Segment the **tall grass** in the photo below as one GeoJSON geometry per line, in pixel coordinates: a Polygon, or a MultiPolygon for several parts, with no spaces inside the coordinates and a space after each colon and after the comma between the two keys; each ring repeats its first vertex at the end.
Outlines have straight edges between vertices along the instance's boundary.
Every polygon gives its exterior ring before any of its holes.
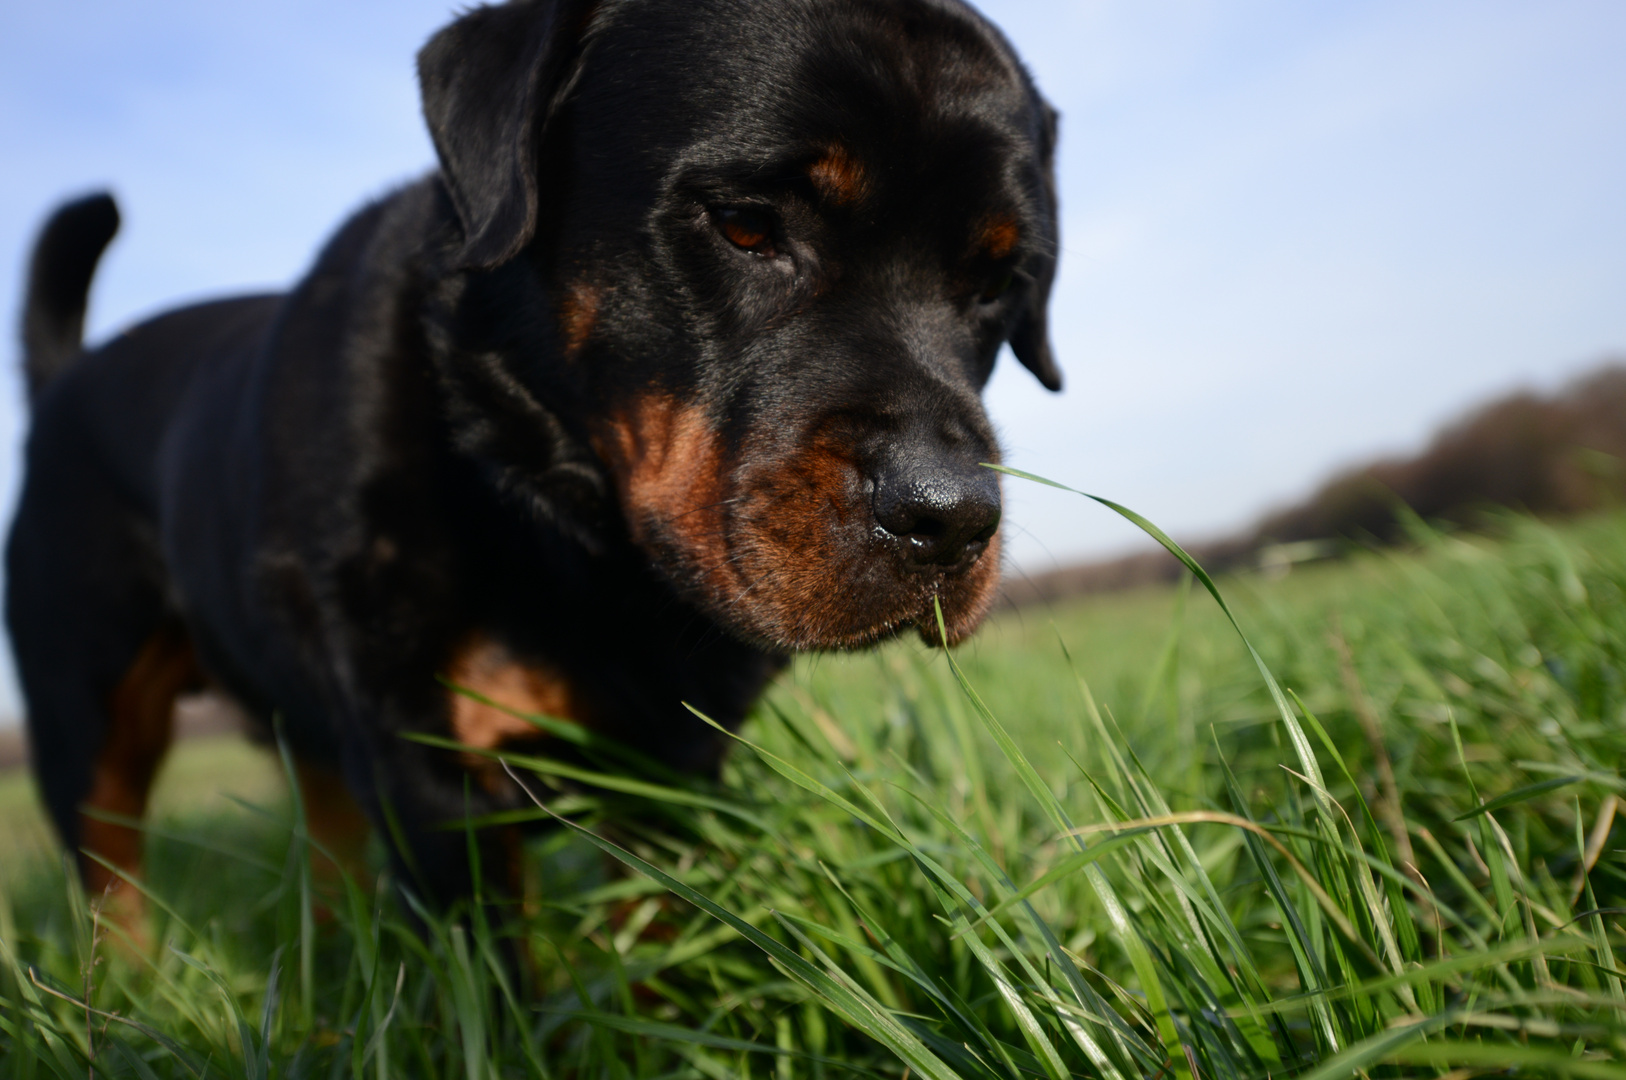
{"type": "Polygon", "coordinates": [[[1239,577],[1100,601],[1042,616],[1019,612],[955,656],[905,642],[870,655],[804,661],[756,714],[715,788],[627,766],[584,777],[547,760],[511,758],[507,766],[538,798],[534,817],[558,820],[531,847],[534,906],[494,926],[481,909],[432,918],[387,885],[319,897],[304,869],[307,844],[291,807],[253,804],[237,817],[170,822],[154,838],[149,883],[160,950],[137,962],[100,931],[66,876],[46,866],[7,872],[0,910],[0,1068],[7,1076],[708,1077],[1144,1077],[1626,1075],[1626,995],[1618,962],[1626,880],[1613,837],[1626,704],[1626,520],[1614,517],[1560,530],[1514,520],[1496,543],[1427,533],[1408,554],[1371,554],[1274,583],[1239,577]],[[513,964],[515,933],[532,961],[513,964]]]}

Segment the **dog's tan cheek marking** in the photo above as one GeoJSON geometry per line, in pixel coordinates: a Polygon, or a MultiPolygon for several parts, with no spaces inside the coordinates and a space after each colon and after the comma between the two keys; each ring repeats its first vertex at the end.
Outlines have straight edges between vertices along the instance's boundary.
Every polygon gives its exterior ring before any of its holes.
{"type": "Polygon", "coordinates": [[[1001,215],[992,218],[983,223],[977,241],[977,246],[991,259],[1003,259],[1015,249],[1021,237],[1020,229],[1016,221],[1009,216],[1001,215]]]}
{"type": "MultiPolygon", "coordinates": [[[[822,645],[856,643],[870,630],[876,613],[857,611],[849,574],[871,553],[851,548],[853,516],[867,513],[867,507],[854,498],[856,470],[842,439],[819,439],[785,459],[754,483],[742,512],[739,544],[745,551],[746,574],[756,586],[747,596],[748,615],[782,644],[799,648],[822,645]]],[[[882,620],[897,613],[884,612],[882,620]]]]}
{"type": "Polygon", "coordinates": [[[838,205],[847,205],[857,201],[866,194],[868,187],[868,177],[863,165],[844,147],[834,144],[808,168],[808,176],[817,191],[825,198],[838,205]]]}
{"type": "Polygon", "coordinates": [[[834,446],[816,444],[805,451],[786,460],[765,486],[778,496],[772,520],[772,537],[788,565],[810,566],[826,547],[833,528],[846,520],[850,509],[845,504],[848,484],[853,468],[846,455],[834,446]]]}
{"type": "Polygon", "coordinates": [[[674,544],[692,572],[697,572],[711,589],[725,595],[730,589],[724,519],[727,494],[726,463],[721,438],[704,409],[653,392],[634,399],[628,407],[615,411],[596,437],[595,445],[615,476],[633,538],[640,543],[674,544]]]}
{"type": "Polygon", "coordinates": [[[847,439],[817,439],[754,484],[736,530],[744,553],[743,575],[760,586],[748,594],[749,614],[783,644],[796,648],[862,645],[897,627],[917,623],[929,643],[938,643],[931,589],[942,601],[949,643],[956,644],[971,635],[992,607],[1000,574],[1000,534],[996,533],[978,560],[958,576],[944,577],[933,587],[905,572],[890,588],[858,588],[850,575],[867,578],[875,560],[888,561],[892,556],[865,547],[855,523],[869,521],[869,507],[856,486],[857,469],[849,458],[847,439]]]}
{"type": "Polygon", "coordinates": [[[557,313],[558,323],[566,357],[572,359],[579,355],[586,346],[596,328],[603,297],[602,290],[586,283],[579,282],[569,285],[559,303],[557,313]]]}
{"type": "MultiPolygon", "coordinates": [[[[94,763],[91,789],[83,804],[86,810],[136,819],[143,818],[154,777],[172,740],[174,704],[179,694],[199,687],[203,679],[187,634],[176,625],[157,630],[143,645],[108,698],[108,727],[103,744],[94,763]]],[[[82,879],[94,902],[99,902],[105,915],[123,927],[138,944],[144,939],[142,896],[125,881],[96,860],[81,855],[82,879]]],[[[140,831],[84,814],[80,816],[81,846],[131,876],[139,876],[142,858],[142,837],[140,831]]]]}

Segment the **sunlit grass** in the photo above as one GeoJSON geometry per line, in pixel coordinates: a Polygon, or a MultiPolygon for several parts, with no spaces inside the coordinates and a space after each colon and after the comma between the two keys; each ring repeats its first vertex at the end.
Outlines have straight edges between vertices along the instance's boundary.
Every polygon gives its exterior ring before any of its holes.
{"type": "MultiPolygon", "coordinates": [[[[1416,549],[1301,570],[1280,581],[1235,576],[1216,583],[1260,662],[1200,582],[1004,616],[952,659],[917,642],[799,662],[744,729],[719,786],[680,786],[621,767],[594,795],[565,784],[547,762],[513,762],[514,771],[563,822],[531,845],[535,910],[494,928],[479,911],[420,923],[393,888],[358,888],[315,908],[297,828],[268,774],[241,765],[259,788],[227,812],[172,805],[152,846],[157,958],[136,965],[101,940],[53,860],[7,862],[0,880],[0,1073],[18,1076],[524,1076],[1214,1077],[1521,1074],[1626,1077],[1626,997],[1617,968],[1626,880],[1613,825],[1626,722],[1626,519],[1614,516],[1559,529],[1518,521],[1496,542],[1419,533],[1416,549]],[[518,926],[532,962],[516,965],[503,936],[518,926]]],[[[0,813],[23,819],[0,786],[0,813]]]]}

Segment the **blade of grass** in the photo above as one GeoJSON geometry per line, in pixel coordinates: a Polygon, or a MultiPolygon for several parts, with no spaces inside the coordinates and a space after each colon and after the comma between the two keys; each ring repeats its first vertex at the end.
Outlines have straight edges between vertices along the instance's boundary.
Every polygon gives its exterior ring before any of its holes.
{"type": "MultiPolygon", "coordinates": [[[[555,815],[555,820],[597,848],[636,871],[662,883],[670,891],[728,925],[768,955],[778,968],[813,992],[835,1012],[893,1052],[913,1070],[933,1080],[955,1080],[951,1069],[877,1001],[848,978],[842,978],[814,966],[794,951],[704,895],[641,858],[572,821],[555,815]]],[[[505,761],[504,766],[510,777],[529,794],[529,788],[505,761]]],[[[539,806],[544,805],[532,795],[539,806]]]]}
{"type": "MultiPolygon", "coordinates": [[[[1154,1017],[1165,1057],[1174,1062],[1176,1075],[1191,1080],[1180,1041],[1156,965],[1126,909],[1097,865],[1085,867],[1085,873],[1112,924],[1115,936],[1130,959],[1154,1017]]],[[[1010,735],[971,685],[946,647],[943,652],[954,678],[1004,755],[1035,799],[1061,832],[1068,833],[1072,826],[1069,816],[1010,735]]],[[[941,641],[948,641],[940,600],[934,597],[934,611],[941,641]]],[[[1075,838],[1080,850],[1085,850],[1082,838],[1075,838]]]]}
{"type": "Polygon", "coordinates": [[[1488,814],[1583,780],[1582,775],[1569,775],[1525,785],[1481,804],[1466,812],[1450,819],[1452,823],[1462,822],[1484,814],[1488,814]]]}

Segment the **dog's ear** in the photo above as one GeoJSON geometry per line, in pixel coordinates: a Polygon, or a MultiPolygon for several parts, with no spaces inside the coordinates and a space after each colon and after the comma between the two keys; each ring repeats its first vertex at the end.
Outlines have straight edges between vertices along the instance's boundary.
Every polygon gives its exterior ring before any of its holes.
{"type": "Polygon", "coordinates": [[[1054,169],[1054,157],[1058,120],[1056,111],[1035,93],[1034,97],[1040,116],[1038,139],[1041,170],[1040,185],[1041,212],[1045,219],[1045,243],[1048,249],[1036,267],[1026,309],[1017,316],[1009,331],[1008,340],[1014,356],[1050,391],[1059,391],[1062,386],[1062,375],[1055,361],[1049,337],[1048,306],[1059,254],[1058,239],[1058,205],[1054,169]]]}
{"type": "Polygon", "coordinates": [[[538,156],[541,134],[574,65],[579,40],[593,6],[588,0],[517,0],[506,4],[475,8],[436,34],[418,54],[418,71],[424,112],[448,190],[463,227],[465,240],[459,262],[466,268],[490,268],[513,258],[533,237],[537,223],[538,156]]]}

